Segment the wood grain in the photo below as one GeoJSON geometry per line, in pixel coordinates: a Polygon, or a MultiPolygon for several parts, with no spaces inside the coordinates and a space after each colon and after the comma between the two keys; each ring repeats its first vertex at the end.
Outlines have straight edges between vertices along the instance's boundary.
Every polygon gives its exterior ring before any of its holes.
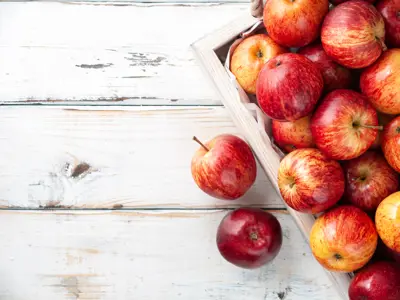
{"type": "Polygon", "coordinates": [[[239,14],[249,9],[248,4],[192,5],[194,6],[142,4],[123,6],[97,5],[75,5],[47,2],[0,2],[0,98],[0,103],[39,103],[57,104],[62,103],[154,105],[221,105],[220,99],[199,68],[189,45],[207,33],[211,32],[232,20],[239,14]]]}
{"type": "Polygon", "coordinates": [[[233,300],[306,300],[313,299],[336,300],[338,297],[321,268],[315,260],[290,216],[285,214],[275,214],[282,225],[284,236],[283,245],[279,254],[271,264],[256,270],[244,270],[227,263],[219,254],[215,244],[215,234],[219,223],[227,211],[188,211],[176,216],[170,211],[140,213],[136,211],[128,212],[64,212],[60,215],[49,212],[9,212],[0,211],[0,299],[14,300],[29,299],[46,299],[115,300],[138,299],[145,300],[164,299],[203,300],[210,299],[233,300]]]}
{"type": "Polygon", "coordinates": [[[199,145],[192,140],[193,135],[206,141],[218,134],[227,133],[239,134],[224,108],[199,107],[195,108],[179,107],[85,107],[7,106],[0,109],[0,204],[4,207],[45,208],[71,207],[76,208],[169,207],[173,208],[236,207],[243,204],[274,208],[283,208],[282,202],[259,166],[257,182],[242,199],[235,201],[227,201],[217,200],[203,193],[195,184],[192,178],[190,169],[191,157],[199,145]]]}

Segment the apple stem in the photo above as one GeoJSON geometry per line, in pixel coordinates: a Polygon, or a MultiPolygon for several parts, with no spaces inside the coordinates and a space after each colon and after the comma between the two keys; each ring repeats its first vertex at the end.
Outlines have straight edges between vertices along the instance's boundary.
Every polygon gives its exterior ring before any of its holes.
{"type": "Polygon", "coordinates": [[[372,129],[382,130],[385,128],[381,125],[376,126],[370,125],[359,125],[362,127],[372,129]]]}
{"type": "Polygon", "coordinates": [[[258,239],[258,236],[256,232],[251,232],[250,237],[252,241],[253,239],[253,241],[258,239]]]}
{"type": "Polygon", "coordinates": [[[193,140],[195,141],[202,147],[207,151],[209,151],[209,149],[195,136],[193,136],[193,140]]]}

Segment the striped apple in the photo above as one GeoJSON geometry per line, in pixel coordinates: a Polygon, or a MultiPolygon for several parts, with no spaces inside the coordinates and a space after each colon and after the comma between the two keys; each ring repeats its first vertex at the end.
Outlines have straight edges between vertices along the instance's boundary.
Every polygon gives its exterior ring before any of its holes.
{"type": "Polygon", "coordinates": [[[387,125],[385,126],[383,134],[382,145],[382,149],[385,157],[388,162],[393,169],[400,173],[400,115],[394,119],[387,125]]]}
{"type": "Polygon", "coordinates": [[[278,171],[278,184],[281,196],[288,206],[297,211],[307,213],[319,213],[331,207],[337,203],[343,195],[345,187],[345,183],[343,170],[338,162],[327,157],[320,150],[313,148],[304,148],[295,150],[286,155],[282,160],[278,171]]]}
{"type": "Polygon", "coordinates": [[[400,92],[399,94],[400,86],[400,49],[390,49],[385,52],[373,65],[369,67],[361,74],[360,81],[360,86],[361,90],[368,98],[371,104],[380,112],[393,115],[400,114],[400,92]]]}
{"type": "Polygon", "coordinates": [[[386,48],[384,43],[385,39],[385,27],[383,18],[373,5],[363,0],[351,0],[338,5],[327,14],[322,25],[321,34],[321,41],[324,49],[331,58],[345,67],[357,69],[366,67],[375,62],[386,48]]]}
{"type": "Polygon", "coordinates": [[[329,271],[344,272],[352,272],[361,268],[367,264],[371,259],[377,247],[378,235],[374,224],[370,217],[364,211],[354,206],[344,205],[333,208],[317,218],[310,232],[310,245],[313,255],[322,266],[329,271]]]}

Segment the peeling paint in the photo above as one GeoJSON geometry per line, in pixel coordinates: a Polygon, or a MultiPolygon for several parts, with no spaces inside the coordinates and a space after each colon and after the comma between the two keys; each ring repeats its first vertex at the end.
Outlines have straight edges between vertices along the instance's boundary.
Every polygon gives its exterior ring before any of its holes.
{"type": "Polygon", "coordinates": [[[114,64],[110,63],[107,63],[109,64],[86,64],[76,65],[76,67],[88,69],[100,69],[112,66],[114,64]]]}

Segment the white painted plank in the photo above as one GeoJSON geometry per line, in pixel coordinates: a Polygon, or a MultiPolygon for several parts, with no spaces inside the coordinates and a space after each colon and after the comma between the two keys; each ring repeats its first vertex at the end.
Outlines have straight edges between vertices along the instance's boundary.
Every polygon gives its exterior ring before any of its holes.
{"type": "Polygon", "coordinates": [[[276,212],[284,233],[283,245],[279,254],[271,264],[255,270],[244,270],[227,263],[219,254],[215,244],[217,226],[227,211],[144,212],[18,212],[0,211],[0,267],[0,299],[14,300],[29,299],[51,300],[78,299],[124,300],[129,299],[151,300],[162,299],[204,300],[208,299],[229,300],[322,300],[336,300],[338,297],[322,269],[312,256],[309,248],[289,215],[276,212]]]}
{"type": "Polygon", "coordinates": [[[0,205],[7,207],[71,206],[76,208],[137,207],[232,207],[244,204],[248,204],[266,207],[283,207],[282,201],[259,166],[256,183],[242,199],[234,201],[217,200],[203,193],[195,184],[191,176],[190,165],[192,156],[199,146],[192,140],[193,134],[206,141],[221,133],[239,133],[223,107],[199,107],[195,108],[179,107],[172,108],[150,107],[77,107],[31,106],[7,106],[0,108],[0,205]],[[76,167],[84,162],[90,165],[90,169],[78,177],[76,167]]]}
{"type": "Polygon", "coordinates": [[[62,101],[119,104],[166,104],[171,105],[188,104],[220,104],[219,97],[200,69],[189,46],[193,42],[208,33],[213,31],[234,19],[249,8],[248,4],[198,5],[191,6],[139,5],[120,6],[100,5],[75,5],[46,2],[33,2],[23,3],[1,2],[0,8],[0,103],[44,102],[53,103],[62,101]]]}

